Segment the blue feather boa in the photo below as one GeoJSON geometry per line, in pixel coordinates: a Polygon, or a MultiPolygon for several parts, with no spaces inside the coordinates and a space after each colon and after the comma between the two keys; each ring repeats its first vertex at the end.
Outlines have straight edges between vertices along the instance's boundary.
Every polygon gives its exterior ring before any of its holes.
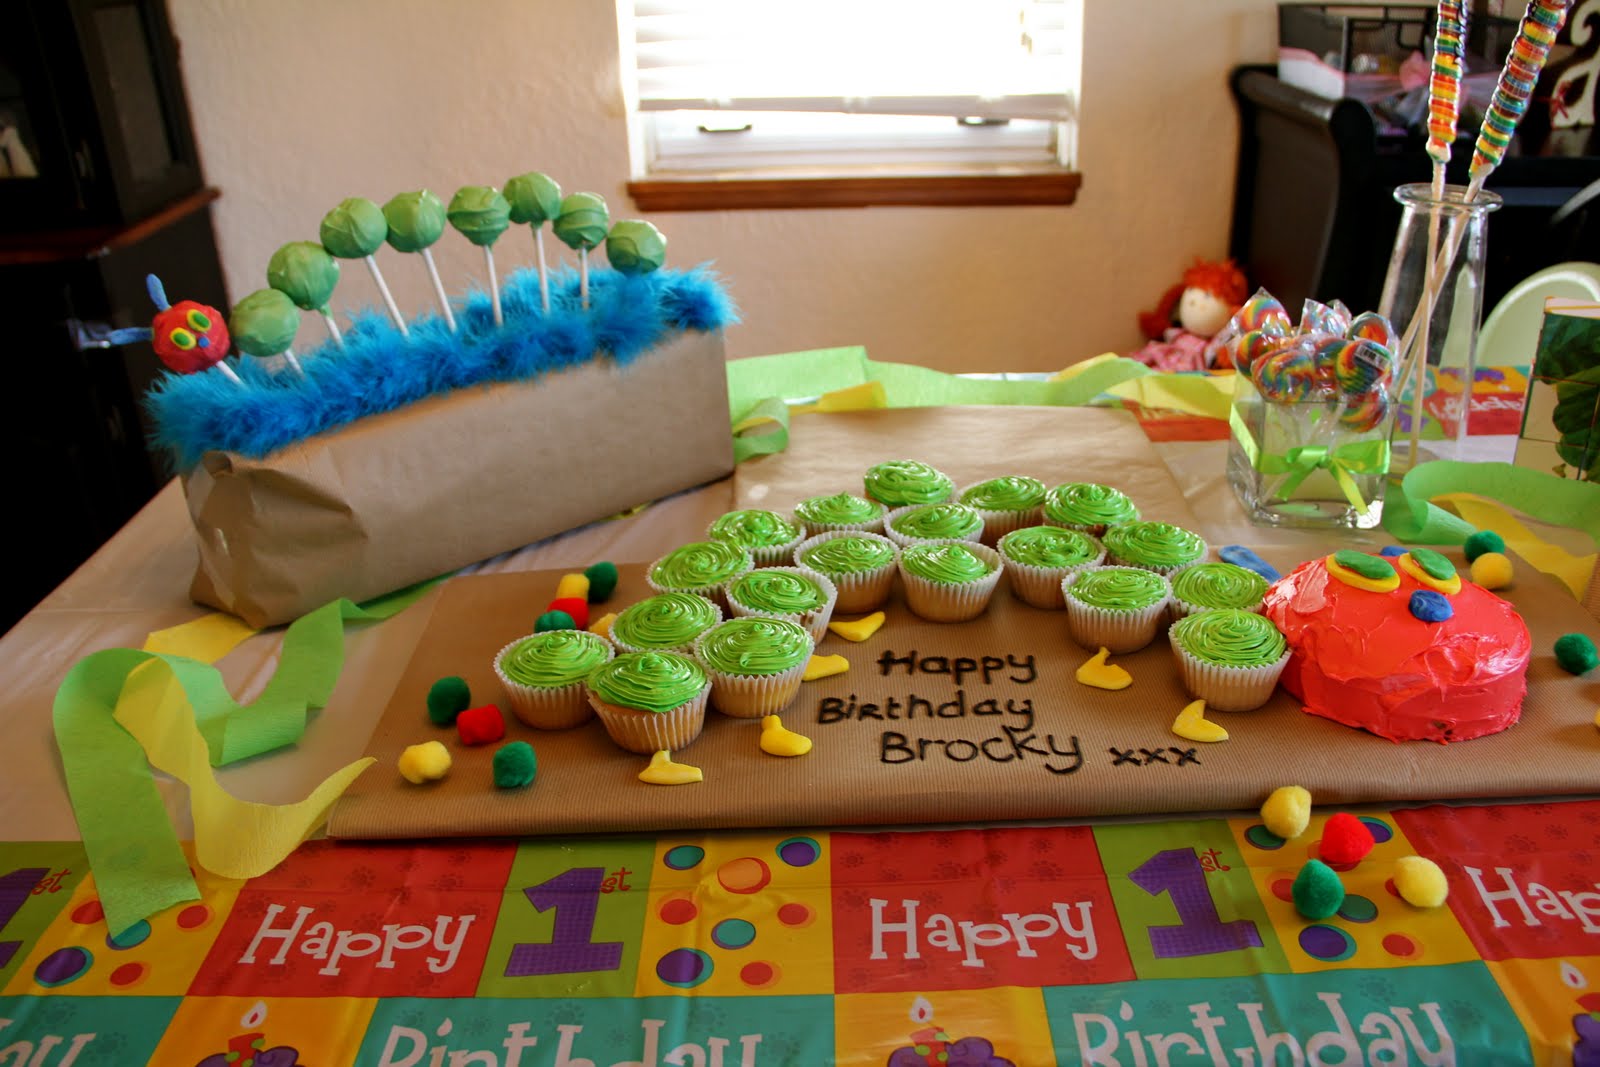
{"type": "Polygon", "coordinates": [[[489,295],[476,291],[457,303],[458,332],[452,335],[438,314],[425,314],[408,323],[410,338],[404,338],[384,314],[370,309],[354,315],[342,349],[330,342],[299,356],[305,379],[284,368],[273,374],[259,361],[242,356],[229,362],[246,385],[243,390],[219,371],[185,375],[166,373],[153,384],[144,401],[154,423],[153,445],[170,453],[179,471],[193,469],[208,450],[224,450],[255,458],[373,414],[394,410],[427,397],[476,385],[531,379],[604,356],[621,365],[640,357],[669,336],[682,330],[713,331],[738,320],[736,311],[712,271],[700,267],[690,271],[663,270],[637,277],[608,270],[591,271],[589,311],[580,308],[577,273],[567,268],[551,277],[551,312],[541,311],[537,272],[527,269],[511,273],[502,287],[504,327],[495,328],[489,295]]]}

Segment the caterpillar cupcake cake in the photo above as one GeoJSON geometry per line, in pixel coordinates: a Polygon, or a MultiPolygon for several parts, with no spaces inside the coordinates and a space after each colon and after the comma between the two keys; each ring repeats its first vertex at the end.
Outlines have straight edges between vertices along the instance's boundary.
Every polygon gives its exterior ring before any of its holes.
{"type": "Polygon", "coordinates": [[[1169,637],[1185,687],[1193,697],[1205,700],[1209,708],[1221,711],[1249,711],[1260,707],[1271,697],[1290,655],[1285,637],[1269,619],[1254,612],[1233,608],[1203,610],[1181,618],[1170,628],[1169,637]]]}
{"type": "Polygon", "coordinates": [[[1108,527],[1102,538],[1111,564],[1146,569],[1169,576],[1179,568],[1203,560],[1208,550],[1206,542],[1196,533],[1168,523],[1152,521],[1136,521],[1108,527]]]}
{"type": "Polygon", "coordinates": [[[896,571],[898,553],[895,544],[884,536],[863,532],[837,532],[819,535],[803,542],[795,552],[797,566],[823,575],[833,582],[838,593],[834,611],[849,614],[874,611],[883,606],[890,596],[896,571]]]}
{"type": "Polygon", "coordinates": [[[795,547],[805,538],[806,528],[790,521],[777,512],[758,509],[748,509],[726,513],[710,525],[706,535],[713,540],[726,541],[749,550],[757,567],[771,566],[783,563],[789,560],[795,547]]]}
{"type": "Polygon", "coordinates": [[[695,657],[711,679],[711,705],[722,714],[737,718],[759,718],[782,711],[797,695],[815,643],[804,628],[786,619],[741,616],[721,624],[701,636],[695,648],[695,657]]]}
{"type": "Polygon", "coordinates": [[[977,483],[962,490],[958,501],[977,510],[985,523],[981,542],[992,545],[1011,531],[1038,524],[1046,493],[1045,485],[1037,479],[1024,476],[1002,476],[977,483]]]}
{"type": "Polygon", "coordinates": [[[1250,570],[1227,562],[1200,562],[1179,569],[1170,576],[1173,591],[1171,609],[1174,618],[1182,618],[1202,610],[1230,608],[1259,611],[1268,586],[1267,580],[1250,570]]]}
{"type": "Polygon", "coordinates": [[[1077,530],[1099,536],[1110,526],[1139,520],[1141,514],[1130,498],[1118,489],[1098,483],[1068,483],[1049,488],[1040,511],[1045,523],[1077,530]]]}
{"type": "Polygon", "coordinates": [[[825,635],[837,598],[837,587],[825,575],[800,567],[773,567],[754,570],[728,585],[727,593],[731,614],[736,617],[763,617],[782,618],[802,626],[816,643],[825,635]]]}
{"type": "Polygon", "coordinates": [[[590,719],[593,711],[586,699],[584,681],[591,672],[613,658],[613,645],[598,634],[576,630],[555,630],[524,637],[505,645],[496,656],[493,666],[514,716],[535,729],[556,730],[578,726],[590,719]]]}
{"type": "Polygon", "coordinates": [[[795,508],[795,515],[811,535],[829,532],[847,531],[881,533],[887,508],[879,502],[847,493],[840,493],[832,495],[812,497],[801,501],[795,508]]]}
{"type": "Polygon", "coordinates": [[[723,586],[751,570],[754,564],[749,550],[730,541],[710,540],[683,545],[653,562],[646,573],[647,584],[656,592],[681,592],[701,595],[726,608],[723,586]]]}
{"type": "Polygon", "coordinates": [[[899,569],[905,585],[907,604],[919,617],[932,622],[965,622],[977,617],[986,609],[1002,573],[1001,559],[996,551],[981,544],[957,541],[928,541],[911,545],[900,552],[899,569]]]}
{"type": "Polygon", "coordinates": [[[705,710],[711,686],[706,672],[694,658],[670,652],[622,653],[594,670],[585,681],[587,698],[614,743],[628,752],[649,755],[661,750],[676,751],[694,742],[703,728],[705,710]]]}
{"type": "Polygon", "coordinates": [[[1054,526],[1034,526],[1013,531],[1002,537],[997,545],[1014,595],[1032,606],[1049,610],[1061,610],[1064,606],[1063,580],[1069,575],[1086,568],[1097,566],[1105,559],[1105,548],[1095,537],[1080,531],[1054,526]]]}
{"type": "Polygon", "coordinates": [[[950,540],[979,541],[986,527],[982,515],[974,508],[958,503],[942,503],[930,505],[916,505],[896,509],[888,513],[885,528],[886,535],[902,548],[922,541],[950,540]]]}
{"type": "Polygon", "coordinates": [[[663,651],[690,652],[699,636],[722,621],[723,613],[715,603],[697,594],[669,592],[646,598],[624,609],[612,622],[610,635],[617,648],[625,652],[663,651]]]}
{"type": "Polygon", "coordinates": [[[1163,575],[1149,570],[1127,567],[1098,567],[1071,574],[1062,582],[1069,634],[1078,644],[1091,651],[1105,646],[1111,653],[1127,653],[1143,648],[1154,639],[1165,616],[1172,587],[1163,575]]]}
{"type": "Polygon", "coordinates": [[[912,460],[896,460],[873,465],[864,474],[864,488],[866,496],[892,509],[909,505],[942,503],[950,499],[956,489],[951,478],[925,463],[912,460]]]}

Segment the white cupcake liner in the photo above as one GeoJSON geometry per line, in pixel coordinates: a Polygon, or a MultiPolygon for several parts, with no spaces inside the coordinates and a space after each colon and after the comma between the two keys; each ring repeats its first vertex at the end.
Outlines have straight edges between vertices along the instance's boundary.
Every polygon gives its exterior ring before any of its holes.
{"type": "Polygon", "coordinates": [[[1224,711],[1251,711],[1259,708],[1270,699],[1291,654],[1288,648],[1274,663],[1252,667],[1223,666],[1205,661],[1182,647],[1176,638],[1169,634],[1169,638],[1184,686],[1193,697],[1205,700],[1208,710],[1224,711]]]}
{"type": "Polygon", "coordinates": [[[729,608],[725,592],[726,584],[736,580],[755,568],[753,556],[748,549],[744,549],[746,560],[746,565],[723,581],[714,585],[702,587],[670,587],[659,584],[653,577],[653,571],[665,556],[659,558],[651,563],[646,571],[646,582],[655,593],[672,592],[682,592],[691,593],[705,597],[726,612],[729,608]]]}
{"type": "MultiPolygon", "coordinates": [[[[729,542],[737,544],[751,554],[754,568],[761,568],[784,564],[789,561],[795,548],[810,535],[807,526],[791,516],[789,521],[799,529],[798,536],[780,545],[770,546],[751,546],[736,542],[729,542]]],[[[709,533],[714,522],[707,529],[706,540],[718,540],[709,533]]]]}
{"type": "Polygon", "coordinates": [[[985,611],[1004,569],[999,552],[980,543],[953,539],[942,539],[937,541],[923,541],[918,544],[962,544],[988,563],[992,569],[984,578],[962,583],[938,582],[909,573],[902,564],[898,567],[905,586],[907,603],[913,613],[930,622],[966,622],[978,617],[985,611]]]}
{"type": "MultiPolygon", "coordinates": [[[[690,655],[696,642],[703,633],[719,624],[728,617],[727,610],[718,601],[703,594],[698,594],[709,603],[715,612],[716,620],[681,644],[666,647],[654,646],[637,646],[622,639],[614,633],[615,619],[612,625],[613,631],[608,638],[618,651],[629,653],[646,652],[677,652],[690,655]]],[[[623,612],[618,612],[619,618],[623,612]]],[[[677,592],[682,590],[671,590],[677,592]]]]}
{"type": "Polygon", "coordinates": [[[837,593],[834,609],[835,613],[850,614],[870,612],[880,609],[889,600],[897,568],[898,548],[893,541],[883,535],[864,531],[832,531],[809,538],[796,548],[793,560],[799,569],[816,571],[814,567],[804,562],[802,556],[810,548],[826,540],[847,535],[868,537],[885,543],[891,548],[891,559],[883,565],[868,571],[839,573],[818,571],[834,583],[837,593]]]}
{"type": "Polygon", "coordinates": [[[710,666],[700,656],[697,642],[696,659],[706,671],[711,681],[710,704],[719,712],[732,718],[753,719],[780,712],[793,702],[799,691],[810,657],[810,653],[794,666],[778,674],[753,675],[724,672],[710,666]]]}
{"type": "MultiPolygon", "coordinates": [[[[585,684],[582,678],[562,686],[546,687],[525,685],[509,679],[501,667],[502,657],[525,640],[526,636],[508,643],[496,654],[493,666],[512,713],[527,726],[542,730],[562,730],[578,726],[589,720],[593,713],[585,694],[585,684]]],[[[594,635],[606,645],[605,663],[615,657],[615,649],[612,643],[599,635],[594,635]]]]}
{"type": "Polygon", "coordinates": [[[1130,567],[1154,572],[1169,578],[1177,571],[1200,562],[1209,562],[1210,546],[1203,538],[1201,552],[1196,558],[1173,566],[1159,566],[1132,561],[1119,556],[1108,547],[1108,566],[1130,567]]]}
{"type": "Polygon", "coordinates": [[[1093,559],[1074,565],[1048,567],[1019,563],[1000,553],[1013,593],[1026,604],[1047,610],[1064,610],[1063,582],[1069,576],[1102,565],[1106,554],[1102,545],[1099,550],[1093,559]]]}
{"type": "Polygon", "coordinates": [[[731,582],[727,597],[732,617],[762,617],[783,619],[797,623],[807,630],[814,644],[820,643],[826,633],[839,596],[837,585],[828,576],[808,567],[800,566],[781,566],[766,569],[795,573],[814,581],[821,587],[827,598],[822,608],[800,613],[784,613],[754,608],[735,599],[731,582]]]}
{"type": "Polygon", "coordinates": [[[1149,645],[1156,637],[1162,624],[1166,621],[1168,596],[1148,607],[1134,610],[1118,610],[1086,605],[1067,595],[1067,589],[1087,570],[1080,570],[1067,576],[1061,583],[1069,633],[1075,642],[1091,652],[1104,645],[1111,653],[1120,654],[1136,651],[1149,645]]]}
{"type": "Polygon", "coordinates": [[[664,712],[646,711],[608,703],[586,687],[586,697],[613,742],[625,751],[647,755],[663,750],[677,751],[690,745],[701,734],[711,685],[709,679],[698,693],[687,702],[664,712]]]}
{"type": "MultiPolygon", "coordinates": [[[[958,538],[938,538],[916,537],[904,534],[894,529],[893,524],[896,519],[912,510],[933,505],[909,505],[889,511],[885,517],[884,534],[900,548],[904,548],[914,544],[951,540],[969,543],[981,543],[986,525],[980,526],[969,535],[958,538]]],[[[952,497],[947,503],[956,502],[952,497]]]]}

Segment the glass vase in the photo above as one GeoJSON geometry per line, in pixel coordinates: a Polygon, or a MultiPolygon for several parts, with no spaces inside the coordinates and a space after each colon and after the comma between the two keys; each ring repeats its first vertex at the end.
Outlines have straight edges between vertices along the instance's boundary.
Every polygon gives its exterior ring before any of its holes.
{"type": "Polygon", "coordinates": [[[1399,186],[1393,194],[1404,210],[1387,270],[1379,311],[1402,333],[1396,356],[1399,376],[1395,391],[1398,401],[1393,440],[1396,467],[1403,470],[1429,458],[1464,459],[1476,370],[1476,343],[1481,322],[1488,216],[1503,203],[1498,195],[1481,189],[1468,201],[1466,187],[1446,185],[1440,198],[1426,182],[1399,186]]]}

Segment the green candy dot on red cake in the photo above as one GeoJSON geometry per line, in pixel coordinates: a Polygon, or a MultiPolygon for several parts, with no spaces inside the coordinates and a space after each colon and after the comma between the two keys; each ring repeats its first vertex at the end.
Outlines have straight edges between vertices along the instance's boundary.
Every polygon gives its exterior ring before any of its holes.
{"type": "Polygon", "coordinates": [[[1378,581],[1394,578],[1396,574],[1394,567],[1384,558],[1355,550],[1341,550],[1333,553],[1333,560],[1337,565],[1366,579],[1378,581]]]}
{"type": "Polygon", "coordinates": [[[1427,575],[1439,581],[1446,581],[1457,576],[1455,565],[1446,557],[1435,551],[1424,548],[1414,547],[1409,550],[1408,554],[1413,562],[1427,575]]]}
{"type": "Polygon", "coordinates": [[[536,775],[537,761],[535,750],[525,741],[516,741],[504,745],[497,749],[492,758],[493,777],[496,787],[503,789],[523,788],[533,783],[536,775]]]}
{"type": "Polygon", "coordinates": [[[1491,530],[1479,530],[1468,537],[1463,545],[1463,549],[1466,559],[1470,562],[1475,560],[1481,555],[1492,552],[1499,553],[1505,553],[1506,545],[1501,535],[1491,530]]]}
{"type": "Polygon", "coordinates": [[[1574,632],[1560,636],[1554,644],[1554,651],[1558,664],[1569,673],[1576,675],[1582,675],[1600,665],[1600,654],[1593,640],[1583,633],[1574,632]]]}
{"type": "Polygon", "coordinates": [[[426,699],[428,717],[435,725],[444,726],[452,725],[459,714],[472,705],[469,685],[460,676],[447,676],[439,679],[431,686],[426,699]]]}
{"type": "Polygon", "coordinates": [[[536,621],[534,629],[536,633],[559,630],[573,630],[577,629],[575,621],[571,615],[564,611],[555,610],[542,613],[536,621]]]}
{"type": "Polygon", "coordinates": [[[582,572],[589,580],[588,602],[593,603],[603,603],[613,594],[618,581],[618,573],[616,565],[609,561],[601,561],[590,565],[582,572]]]}

